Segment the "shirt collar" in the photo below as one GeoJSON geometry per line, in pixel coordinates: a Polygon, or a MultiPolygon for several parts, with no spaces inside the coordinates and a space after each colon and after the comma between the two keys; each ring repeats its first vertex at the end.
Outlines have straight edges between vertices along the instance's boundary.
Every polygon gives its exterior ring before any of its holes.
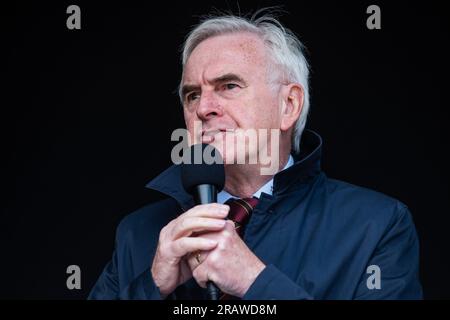
{"type": "MultiPolygon", "coordinates": [[[[260,198],[261,194],[261,193],[265,193],[271,195],[273,194],[273,187],[274,179],[272,178],[258,190],[253,194],[253,197],[260,198]]],[[[228,192],[224,190],[222,190],[217,196],[218,203],[225,203],[228,199],[233,198],[237,198],[228,192]]],[[[285,170],[290,167],[294,164],[294,160],[292,156],[293,155],[290,155],[288,161],[284,167],[281,171],[285,170]]]]}

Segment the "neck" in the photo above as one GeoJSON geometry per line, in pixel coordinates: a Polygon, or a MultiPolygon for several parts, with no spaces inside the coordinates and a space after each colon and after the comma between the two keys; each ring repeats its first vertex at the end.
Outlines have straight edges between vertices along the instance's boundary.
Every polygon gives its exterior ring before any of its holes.
{"type": "MultiPolygon", "coordinates": [[[[261,175],[261,164],[234,164],[232,165],[226,165],[225,167],[226,181],[224,189],[229,193],[236,197],[243,198],[251,197],[257,191],[265,184],[272,179],[274,175],[261,175]]],[[[287,164],[289,157],[289,153],[286,153],[280,156],[279,166],[278,171],[282,169],[287,164]]]]}

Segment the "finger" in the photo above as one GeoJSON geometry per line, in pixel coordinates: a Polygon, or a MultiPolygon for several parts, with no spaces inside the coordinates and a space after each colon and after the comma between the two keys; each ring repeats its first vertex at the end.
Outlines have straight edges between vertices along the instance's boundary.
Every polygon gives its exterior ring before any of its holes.
{"type": "Polygon", "coordinates": [[[236,226],[236,224],[231,220],[226,220],[226,222],[225,229],[230,231],[235,230],[236,226]]]}
{"type": "Polygon", "coordinates": [[[209,279],[208,280],[207,274],[207,270],[205,266],[199,265],[192,273],[193,278],[194,278],[200,287],[205,288],[206,288],[206,284],[209,279]]]}
{"type": "Polygon", "coordinates": [[[180,258],[189,253],[196,251],[211,250],[216,247],[217,241],[209,239],[205,239],[200,237],[183,237],[173,242],[171,246],[172,252],[174,257],[180,258]]]}
{"type": "Polygon", "coordinates": [[[172,239],[177,239],[184,236],[190,236],[193,232],[206,231],[215,231],[220,230],[224,228],[226,224],[226,220],[222,219],[205,218],[197,217],[184,217],[177,222],[179,223],[174,224],[171,234],[172,239]]]}
{"type": "Polygon", "coordinates": [[[181,216],[180,217],[184,216],[187,217],[205,217],[214,218],[219,217],[223,218],[227,216],[228,213],[230,208],[228,205],[215,203],[210,204],[198,205],[189,210],[181,216]]]}
{"type": "Polygon", "coordinates": [[[191,271],[191,272],[197,268],[201,263],[202,262],[201,258],[201,254],[196,252],[194,252],[192,253],[187,255],[185,259],[186,259],[188,265],[191,271]],[[200,254],[200,257],[197,256],[200,254]],[[200,262],[198,261],[199,259],[200,261],[200,262]]]}
{"type": "Polygon", "coordinates": [[[180,223],[183,224],[184,219],[195,217],[213,218],[220,219],[224,219],[228,214],[230,208],[228,205],[224,205],[216,203],[210,203],[212,204],[200,205],[196,206],[192,208],[183,214],[178,217],[178,218],[173,220],[166,226],[164,234],[167,235],[173,239],[175,239],[174,235],[179,234],[179,230],[173,231],[173,229],[177,227],[180,223]]]}

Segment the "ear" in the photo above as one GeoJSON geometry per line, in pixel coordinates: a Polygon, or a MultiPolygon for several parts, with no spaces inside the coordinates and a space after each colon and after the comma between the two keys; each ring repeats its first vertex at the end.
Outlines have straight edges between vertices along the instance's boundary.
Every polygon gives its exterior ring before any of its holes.
{"type": "Polygon", "coordinates": [[[283,131],[287,131],[294,126],[299,117],[303,107],[304,99],[304,92],[303,87],[299,84],[295,83],[291,83],[283,87],[281,94],[282,101],[281,112],[280,119],[281,117],[280,130],[283,131]]]}

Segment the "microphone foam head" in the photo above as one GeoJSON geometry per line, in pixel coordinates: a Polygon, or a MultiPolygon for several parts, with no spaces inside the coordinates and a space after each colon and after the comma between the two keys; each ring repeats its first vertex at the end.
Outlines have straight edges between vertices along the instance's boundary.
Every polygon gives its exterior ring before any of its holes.
{"type": "Polygon", "coordinates": [[[192,146],[186,151],[191,153],[183,156],[183,159],[191,160],[182,164],[181,173],[182,182],[183,186],[188,193],[191,193],[194,187],[203,184],[209,184],[214,185],[219,193],[223,189],[225,182],[225,174],[223,160],[218,150],[211,145],[205,144],[197,144],[192,146]]]}

